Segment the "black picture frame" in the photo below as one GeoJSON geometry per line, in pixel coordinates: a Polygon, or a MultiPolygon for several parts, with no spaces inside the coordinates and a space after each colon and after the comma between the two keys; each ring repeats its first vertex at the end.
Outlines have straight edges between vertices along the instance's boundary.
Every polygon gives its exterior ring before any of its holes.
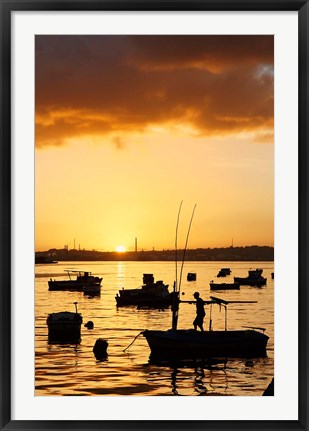
{"type": "Polygon", "coordinates": [[[0,413],[2,430],[65,430],[69,429],[80,430],[166,430],[170,429],[187,430],[191,429],[208,430],[277,430],[281,429],[300,430],[308,429],[308,304],[308,219],[308,176],[307,169],[309,165],[308,150],[308,122],[309,118],[308,103],[308,77],[309,11],[308,0],[236,0],[146,1],[54,0],[56,1],[44,0],[0,0],[1,28],[1,118],[0,122],[1,138],[1,213],[0,263],[1,285],[0,295],[1,311],[1,388],[0,413]],[[11,176],[12,172],[11,163],[11,12],[16,11],[94,11],[92,10],[121,11],[277,11],[297,11],[299,28],[298,38],[299,46],[299,121],[298,161],[299,173],[299,222],[298,231],[299,257],[298,264],[299,268],[298,291],[299,365],[298,385],[299,391],[299,420],[291,421],[278,420],[274,421],[248,421],[244,420],[230,421],[179,421],[175,420],[169,421],[123,421],[119,420],[111,421],[27,421],[21,420],[15,421],[11,419],[11,274],[12,267],[11,256],[11,176]]]}

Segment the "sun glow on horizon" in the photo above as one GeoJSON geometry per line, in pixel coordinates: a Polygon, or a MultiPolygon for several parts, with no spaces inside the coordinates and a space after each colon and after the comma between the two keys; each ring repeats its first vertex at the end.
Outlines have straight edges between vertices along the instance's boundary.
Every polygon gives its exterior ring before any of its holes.
{"type": "Polygon", "coordinates": [[[274,35],[268,35],[115,35],[71,36],[38,35],[35,45],[36,81],[35,226],[35,250],[41,251],[73,246],[72,239],[78,236],[77,249],[111,251],[120,255],[136,251],[165,250],[174,248],[176,219],[180,202],[184,201],[179,228],[179,248],[184,246],[193,204],[198,203],[188,245],[191,249],[230,247],[232,237],[236,246],[259,245],[274,245],[274,35]]]}
{"type": "Polygon", "coordinates": [[[122,253],[126,251],[126,248],[122,245],[120,245],[116,247],[116,251],[120,253],[122,253]]]}

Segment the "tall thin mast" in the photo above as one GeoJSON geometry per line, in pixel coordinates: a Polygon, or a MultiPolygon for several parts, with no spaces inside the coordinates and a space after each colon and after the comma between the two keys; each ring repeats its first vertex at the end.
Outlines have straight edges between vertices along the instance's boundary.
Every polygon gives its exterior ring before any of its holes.
{"type": "MultiPolygon", "coordinates": [[[[177,328],[178,318],[179,302],[180,298],[181,282],[183,266],[184,265],[185,253],[187,246],[190,230],[196,205],[195,203],[195,205],[192,214],[187,234],[186,242],[184,251],[183,255],[183,259],[180,273],[180,277],[178,287],[176,281],[174,284],[174,293],[172,305],[172,313],[173,311],[172,320],[172,330],[176,330],[177,328]]],[[[178,228],[179,216],[180,210],[179,210],[177,223],[176,232],[176,239],[177,237],[178,228]]],[[[177,259],[176,261],[176,269],[177,267],[177,259]]],[[[176,241],[176,246],[177,244],[177,239],[176,241]]],[[[177,276],[177,271],[176,273],[176,278],[177,276]]],[[[177,246],[176,249],[177,251],[177,246]]],[[[177,252],[176,255],[177,257],[177,252]]]]}
{"type": "Polygon", "coordinates": [[[172,309],[172,330],[177,330],[178,312],[179,307],[178,288],[178,256],[177,258],[178,247],[177,243],[178,239],[178,231],[180,215],[182,205],[183,201],[181,201],[179,208],[177,219],[176,227],[175,244],[175,279],[173,288],[172,309]]]}
{"type": "Polygon", "coordinates": [[[177,243],[178,241],[178,231],[180,216],[181,209],[183,201],[181,201],[179,208],[177,220],[176,226],[175,245],[175,276],[176,292],[178,289],[178,255],[177,257],[178,247],[177,243]]]}
{"type": "Polygon", "coordinates": [[[181,284],[183,268],[184,264],[186,251],[187,247],[188,241],[189,236],[192,222],[196,206],[196,204],[195,203],[191,217],[189,226],[187,234],[185,246],[183,254],[182,264],[180,274],[179,287],[178,291],[180,296],[180,294],[181,284]]]}

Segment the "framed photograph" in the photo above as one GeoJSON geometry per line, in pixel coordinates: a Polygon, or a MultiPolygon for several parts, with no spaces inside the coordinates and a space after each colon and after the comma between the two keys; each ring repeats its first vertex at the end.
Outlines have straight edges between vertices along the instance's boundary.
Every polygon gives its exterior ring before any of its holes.
{"type": "Polygon", "coordinates": [[[135,2],[5,1],[1,1],[1,285],[1,429],[208,429],[307,429],[308,303],[308,203],[308,1],[251,1],[135,2]]]}

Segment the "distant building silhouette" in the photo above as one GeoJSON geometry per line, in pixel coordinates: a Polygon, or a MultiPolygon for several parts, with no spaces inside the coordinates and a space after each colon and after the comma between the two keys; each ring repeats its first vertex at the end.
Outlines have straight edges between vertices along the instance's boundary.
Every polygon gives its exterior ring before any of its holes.
{"type": "MultiPolygon", "coordinates": [[[[175,257],[175,250],[155,250],[147,251],[145,250],[137,251],[137,243],[134,251],[128,251],[120,254],[116,252],[105,252],[93,250],[79,250],[74,249],[68,250],[68,248],[58,249],[51,249],[47,251],[39,252],[34,253],[36,258],[50,258],[57,261],[72,261],[76,260],[95,261],[113,261],[117,260],[132,261],[174,261],[175,257]]],[[[186,251],[186,261],[274,261],[274,248],[269,246],[255,246],[219,248],[206,248],[190,249],[186,251]]]]}

